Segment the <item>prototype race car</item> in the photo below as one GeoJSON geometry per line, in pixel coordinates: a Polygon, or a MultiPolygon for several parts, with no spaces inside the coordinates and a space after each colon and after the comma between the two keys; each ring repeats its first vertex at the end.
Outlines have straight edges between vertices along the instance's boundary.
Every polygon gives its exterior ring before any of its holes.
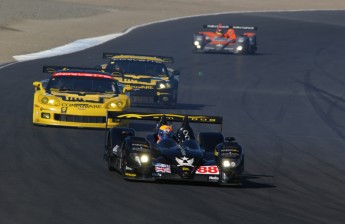
{"type": "Polygon", "coordinates": [[[189,123],[213,124],[222,125],[222,117],[218,116],[167,114],[131,113],[108,112],[108,119],[152,120],[156,121],[157,125],[154,131],[145,137],[140,137],[136,136],[136,131],[132,128],[122,128],[116,127],[107,129],[105,139],[105,152],[104,157],[110,171],[117,170],[125,179],[150,181],[161,180],[178,180],[193,181],[212,182],[222,184],[241,184],[240,177],[244,170],[244,154],[241,145],[237,143],[233,137],[224,137],[221,132],[199,132],[197,140],[189,123]],[[182,123],[177,132],[170,135],[161,135],[162,128],[164,129],[169,126],[168,122],[177,122],[182,123]]]}
{"type": "Polygon", "coordinates": [[[245,54],[254,54],[257,50],[257,44],[256,33],[252,32],[248,32],[236,33],[236,30],[240,30],[251,31],[257,30],[257,27],[249,26],[241,26],[225,25],[219,24],[217,25],[205,25],[202,27],[210,29],[215,29],[215,32],[206,31],[204,32],[199,32],[193,35],[193,52],[198,53],[222,53],[245,54]]]}
{"type": "Polygon", "coordinates": [[[50,72],[54,74],[48,79],[33,82],[35,89],[33,107],[33,124],[38,125],[49,125],[75,127],[100,128],[119,126],[128,126],[128,122],[112,119],[106,121],[106,115],[107,111],[129,111],[130,105],[129,97],[121,91],[116,80],[110,74],[102,72],[85,70],[56,70],[57,66],[43,66],[43,72],[50,72]]]}
{"type": "Polygon", "coordinates": [[[109,63],[98,66],[99,69],[108,73],[111,73],[118,82],[123,84],[132,88],[130,95],[132,106],[166,106],[171,107],[176,106],[177,102],[179,76],[179,72],[167,67],[164,63],[173,62],[173,58],[171,57],[146,55],[114,53],[103,53],[103,58],[110,59],[109,63]]]}

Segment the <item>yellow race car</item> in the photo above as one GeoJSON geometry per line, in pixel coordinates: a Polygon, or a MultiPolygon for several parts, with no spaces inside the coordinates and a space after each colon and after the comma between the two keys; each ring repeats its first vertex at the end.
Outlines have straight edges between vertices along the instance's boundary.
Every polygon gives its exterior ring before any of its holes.
{"type": "Polygon", "coordinates": [[[109,59],[108,63],[97,66],[98,70],[112,74],[117,81],[125,86],[130,87],[132,90],[130,94],[131,102],[131,106],[149,106],[172,107],[176,107],[177,102],[179,78],[180,72],[167,67],[166,63],[173,63],[173,58],[169,56],[146,55],[134,54],[110,53],[103,53],[103,58],[109,59]]]}
{"type": "MultiPolygon", "coordinates": [[[[55,70],[44,66],[43,72],[51,72],[54,74],[48,79],[32,82],[35,88],[33,106],[33,124],[38,125],[48,125],[87,128],[106,128],[106,114],[108,110],[113,111],[122,112],[129,111],[130,107],[130,101],[129,97],[126,93],[126,88],[119,87],[118,83],[110,74],[93,70],[83,70],[79,69],[71,70],[55,70]]],[[[122,126],[128,126],[128,122],[114,119],[107,123],[107,127],[122,126]]]]}

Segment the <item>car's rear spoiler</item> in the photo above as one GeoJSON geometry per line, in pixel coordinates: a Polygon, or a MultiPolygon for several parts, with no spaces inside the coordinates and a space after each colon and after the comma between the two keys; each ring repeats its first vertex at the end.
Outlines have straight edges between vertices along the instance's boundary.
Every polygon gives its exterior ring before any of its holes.
{"type": "Polygon", "coordinates": [[[54,73],[58,71],[62,71],[75,70],[92,71],[100,71],[96,68],[79,67],[63,66],[43,66],[43,73],[54,73]]]}
{"type": "Polygon", "coordinates": [[[197,115],[176,114],[162,113],[153,113],[135,112],[131,113],[110,111],[107,111],[106,123],[108,124],[108,119],[114,119],[139,120],[160,121],[163,115],[164,117],[165,115],[166,120],[172,122],[183,122],[185,117],[187,116],[188,117],[188,121],[192,123],[214,124],[222,125],[223,120],[222,116],[197,115]]]}
{"type": "Polygon", "coordinates": [[[219,28],[226,29],[233,28],[231,29],[242,30],[256,30],[259,28],[255,26],[246,26],[230,25],[203,25],[203,28],[214,29],[219,28]]]}
{"type": "Polygon", "coordinates": [[[111,59],[115,56],[119,56],[134,57],[148,57],[159,59],[166,63],[172,63],[174,62],[174,58],[170,56],[164,56],[152,55],[136,54],[120,53],[104,52],[103,54],[103,58],[107,59],[111,59]]]}

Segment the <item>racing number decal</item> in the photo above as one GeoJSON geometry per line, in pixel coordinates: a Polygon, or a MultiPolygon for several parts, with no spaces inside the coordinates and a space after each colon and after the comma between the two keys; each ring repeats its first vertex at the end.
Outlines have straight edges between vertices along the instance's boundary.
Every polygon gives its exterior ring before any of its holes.
{"type": "Polygon", "coordinates": [[[219,174],[219,170],[217,166],[201,166],[201,168],[200,166],[196,172],[196,174],[219,174]]]}

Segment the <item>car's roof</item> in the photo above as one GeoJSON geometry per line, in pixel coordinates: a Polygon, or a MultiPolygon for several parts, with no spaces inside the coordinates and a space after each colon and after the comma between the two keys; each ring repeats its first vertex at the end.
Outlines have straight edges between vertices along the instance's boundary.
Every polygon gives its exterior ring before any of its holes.
{"type": "Polygon", "coordinates": [[[166,61],[161,58],[152,56],[147,56],[129,55],[117,55],[112,57],[112,60],[126,60],[139,61],[150,62],[163,63],[166,61]]]}
{"type": "Polygon", "coordinates": [[[95,71],[81,70],[60,70],[62,71],[58,71],[53,74],[53,77],[62,76],[67,76],[84,77],[94,77],[99,78],[114,79],[110,74],[102,72],[95,71]]]}

